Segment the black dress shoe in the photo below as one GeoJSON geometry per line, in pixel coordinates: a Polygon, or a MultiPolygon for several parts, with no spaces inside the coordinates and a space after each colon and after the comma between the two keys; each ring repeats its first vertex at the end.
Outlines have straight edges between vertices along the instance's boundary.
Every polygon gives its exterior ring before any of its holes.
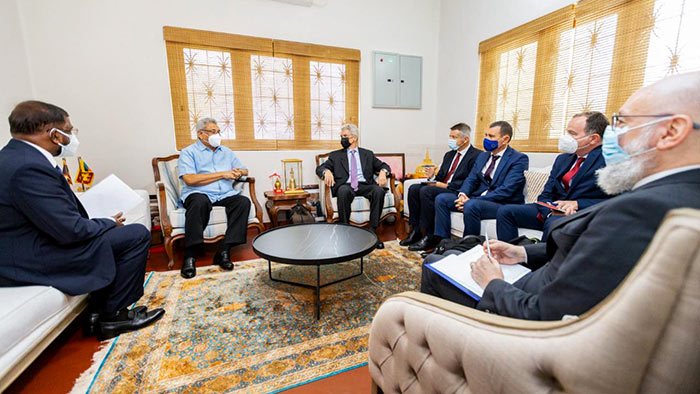
{"type": "Polygon", "coordinates": [[[100,331],[97,336],[100,341],[112,338],[124,333],[140,329],[153,324],[163,316],[166,312],[160,307],[148,312],[145,308],[137,310],[135,309],[124,313],[120,312],[116,317],[111,317],[101,318],[100,325],[100,331]]]}
{"type": "Polygon", "coordinates": [[[223,252],[217,252],[215,255],[213,260],[214,264],[219,265],[222,269],[227,270],[231,270],[234,268],[233,264],[230,260],[229,254],[228,250],[223,252]]]}
{"type": "Polygon", "coordinates": [[[412,229],[410,233],[407,238],[404,239],[399,242],[400,246],[408,246],[417,242],[420,241],[422,233],[416,229],[412,229]]]}
{"type": "Polygon", "coordinates": [[[425,251],[434,249],[439,243],[440,238],[433,236],[426,236],[416,243],[409,246],[408,249],[411,251],[425,251]]]}
{"type": "MultiPolygon", "coordinates": [[[[100,330],[100,314],[97,312],[92,312],[88,314],[87,320],[83,328],[83,336],[94,336],[99,334],[100,330]]],[[[145,306],[135,306],[132,310],[136,312],[145,312],[148,308],[145,306]]]]}
{"type": "Polygon", "coordinates": [[[182,265],[181,272],[181,276],[186,279],[193,278],[196,274],[195,258],[193,257],[188,257],[190,258],[185,258],[182,265]]]}
{"type": "Polygon", "coordinates": [[[382,241],[378,240],[376,245],[376,249],[384,249],[384,245],[382,241]]]}

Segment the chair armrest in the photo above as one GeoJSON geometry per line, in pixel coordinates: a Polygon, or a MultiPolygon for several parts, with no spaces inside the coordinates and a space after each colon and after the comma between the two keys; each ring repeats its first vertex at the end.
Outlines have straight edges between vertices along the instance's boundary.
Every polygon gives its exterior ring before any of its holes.
{"type": "Polygon", "coordinates": [[[391,192],[394,196],[394,206],[396,210],[397,214],[401,212],[401,203],[403,200],[399,192],[397,191],[396,186],[396,179],[395,174],[391,173],[389,179],[389,187],[391,192]]]}
{"type": "Polygon", "coordinates": [[[172,232],[172,225],[170,221],[167,206],[167,198],[164,183],[161,181],[157,181],[156,185],[158,196],[158,206],[161,228],[164,236],[169,237],[172,232]]]}
{"type": "Polygon", "coordinates": [[[257,220],[261,224],[263,223],[262,214],[262,210],[261,206],[258,201],[255,190],[255,177],[246,177],[238,180],[242,182],[248,183],[249,189],[250,198],[255,208],[255,212],[257,220]]]}
{"type": "Polygon", "coordinates": [[[334,212],[332,202],[331,190],[329,186],[324,183],[326,182],[321,182],[321,187],[323,187],[325,191],[324,190],[325,199],[324,203],[326,210],[326,221],[329,223],[333,221],[334,212]]]}

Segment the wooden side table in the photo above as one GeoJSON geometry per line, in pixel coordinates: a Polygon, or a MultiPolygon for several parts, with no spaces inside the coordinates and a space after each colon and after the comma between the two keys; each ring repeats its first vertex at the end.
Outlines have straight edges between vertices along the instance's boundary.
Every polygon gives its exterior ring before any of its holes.
{"type": "Polygon", "coordinates": [[[306,192],[295,194],[277,194],[272,191],[265,191],[264,194],[267,200],[265,205],[272,224],[273,228],[279,226],[277,218],[279,211],[289,211],[296,205],[298,201],[307,208],[311,212],[313,212],[313,207],[307,203],[307,199],[310,195],[310,193],[306,192]]]}

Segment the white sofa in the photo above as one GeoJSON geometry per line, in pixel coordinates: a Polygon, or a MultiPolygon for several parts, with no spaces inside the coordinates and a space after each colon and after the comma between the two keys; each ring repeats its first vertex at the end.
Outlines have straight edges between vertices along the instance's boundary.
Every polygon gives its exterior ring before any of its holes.
{"type": "MultiPolygon", "coordinates": [[[[538,195],[541,193],[548,178],[551,168],[534,168],[525,172],[526,179],[525,194],[525,203],[531,203],[536,201],[538,195]]],[[[451,212],[451,234],[456,237],[462,237],[464,228],[463,217],[462,212],[451,212]]],[[[497,239],[496,223],[496,219],[481,220],[481,235],[487,235],[492,239],[497,239]]],[[[409,217],[410,213],[408,205],[408,191],[411,185],[424,181],[426,179],[409,179],[404,182],[404,197],[403,201],[404,207],[404,216],[409,217]]],[[[542,238],[542,231],[524,228],[518,228],[519,235],[525,235],[530,238],[542,238]]]]}
{"type": "MultiPolygon", "coordinates": [[[[3,303],[0,307],[0,392],[4,391],[22,372],[87,306],[87,295],[69,296],[54,288],[45,286],[0,287],[0,299],[3,303]]],[[[140,223],[150,230],[151,222],[149,194],[144,190],[135,190],[145,200],[131,211],[125,214],[127,224],[140,223]]]]}

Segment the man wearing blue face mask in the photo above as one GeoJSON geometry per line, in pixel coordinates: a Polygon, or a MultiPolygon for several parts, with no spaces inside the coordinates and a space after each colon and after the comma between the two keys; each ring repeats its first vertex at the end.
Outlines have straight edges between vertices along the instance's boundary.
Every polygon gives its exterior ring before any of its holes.
{"type": "Polygon", "coordinates": [[[447,195],[440,195],[436,199],[435,233],[430,242],[426,244],[424,250],[433,249],[441,239],[450,237],[450,212],[455,211],[463,211],[464,229],[463,235],[479,235],[481,227],[480,220],[485,219],[491,219],[496,218],[498,209],[505,204],[522,204],[524,200],[523,190],[525,183],[524,171],[528,168],[529,160],[526,155],[517,151],[509,146],[513,133],[511,125],[504,121],[498,121],[491,124],[485,134],[483,144],[486,151],[478,156],[470,173],[460,189],[456,200],[447,195]]]}
{"type": "Polygon", "coordinates": [[[428,242],[433,233],[435,211],[434,204],[435,199],[438,195],[449,194],[453,200],[457,198],[457,192],[470,172],[477,157],[482,151],[472,146],[470,142],[470,136],[471,128],[464,123],[459,123],[451,127],[448,142],[449,151],[445,154],[438,173],[434,175],[434,168],[430,168],[429,182],[411,185],[408,191],[408,202],[410,214],[409,221],[411,228],[409,236],[400,242],[401,247],[428,242]]]}
{"type": "Polygon", "coordinates": [[[700,209],[700,94],[700,71],[669,77],[635,92],[612,119],[604,134],[602,152],[607,166],[597,171],[599,185],[606,193],[617,196],[554,222],[546,242],[522,247],[492,240],[489,245],[494,259],[483,258],[472,264],[472,278],[485,290],[479,302],[454,290],[449,283],[443,283],[424,268],[422,291],[504,316],[533,320],[559,320],[565,315],[580,315],[599,303],[618,287],[646,250],[666,214],[673,209],[686,207],[700,209]],[[499,264],[527,264],[534,271],[512,284],[505,282],[499,264]]]}
{"type": "Polygon", "coordinates": [[[208,224],[213,206],[225,206],[227,222],[226,234],[213,259],[214,264],[218,265],[225,270],[233,270],[233,265],[229,256],[231,247],[246,243],[248,219],[251,203],[248,198],[240,194],[240,190],[233,188],[234,181],[248,175],[248,170],[240,161],[234,152],[221,144],[222,140],[221,132],[214,118],[201,118],[196,124],[198,141],[181,151],[178,163],[179,176],[185,184],[182,191],[181,199],[185,208],[185,255],[181,270],[181,276],[186,279],[196,276],[196,255],[200,253],[204,242],[204,231],[208,224]]]}
{"type": "Polygon", "coordinates": [[[120,213],[111,218],[90,218],[70,187],[53,157],[75,156],[78,147],[77,130],[73,126],[66,111],[54,105],[37,101],[28,101],[18,104],[9,116],[11,140],[0,152],[0,225],[0,286],[19,286],[36,285],[51,286],[70,295],[90,294],[89,307],[91,311],[85,332],[105,339],[150,325],[162,317],[165,312],[160,308],[149,311],[144,307],[127,308],[142,296],[146,263],[151,234],[144,226],[137,224],[124,225],[124,216],[120,213]]]}
{"type": "Polygon", "coordinates": [[[603,201],[610,197],[600,189],[596,182],[596,171],[605,166],[601,151],[602,136],[609,123],[605,115],[599,112],[584,112],[573,117],[567,126],[566,131],[559,139],[559,150],[565,152],[556,157],[548,179],[541,194],[537,197],[537,201],[555,205],[564,212],[561,213],[535,203],[506,205],[499,209],[497,215],[497,231],[498,239],[508,241],[517,237],[519,227],[543,231],[542,239],[546,239],[550,225],[556,220],[603,201]]]}

